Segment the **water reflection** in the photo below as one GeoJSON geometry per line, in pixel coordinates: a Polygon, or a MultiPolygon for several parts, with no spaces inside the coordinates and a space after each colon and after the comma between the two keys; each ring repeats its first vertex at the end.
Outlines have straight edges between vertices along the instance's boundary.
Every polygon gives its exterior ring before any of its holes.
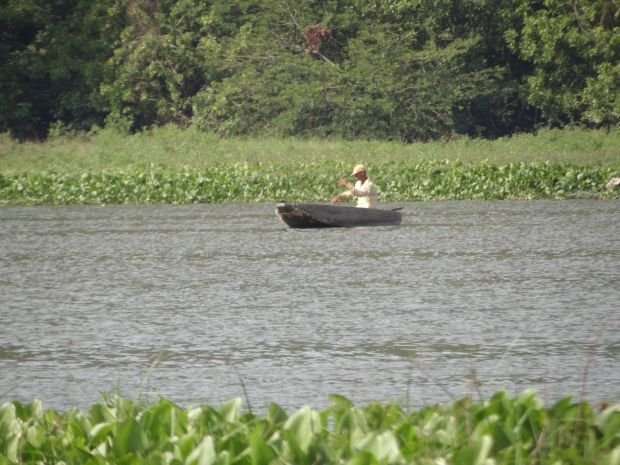
{"type": "Polygon", "coordinates": [[[401,227],[295,231],[287,229],[273,213],[273,204],[231,205],[0,208],[0,317],[3,323],[0,339],[0,400],[42,398],[48,408],[84,407],[103,392],[117,390],[133,398],[141,390],[152,398],[157,392],[182,404],[215,403],[243,394],[239,378],[243,380],[254,408],[263,408],[272,399],[290,410],[303,404],[326,407],[328,392],[343,394],[356,402],[404,400],[408,387],[412,407],[449,400],[451,396],[478,395],[471,381],[476,378],[482,396],[504,386],[512,393],[533,386],[549,402],[567,394],[580,392],[588,356],[599,331],[604,327],[588,367],[587,397],[593,401],[620,398],[619,321],[613,321],[620,295],[620,230],[610,227],[610,218],[619,218],[620,202],[588,201],[536,202],[451,202],[406,204],[401,227]],[[152,362],[164,351],[160,361],[150,373],[152,362]]]}

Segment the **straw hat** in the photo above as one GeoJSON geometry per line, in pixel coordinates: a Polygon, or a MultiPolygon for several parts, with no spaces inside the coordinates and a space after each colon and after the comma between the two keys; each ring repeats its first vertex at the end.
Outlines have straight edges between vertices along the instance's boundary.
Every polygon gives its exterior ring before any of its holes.
{"type": "Polygon", "coordinates": [[[358,173],[364,171],[362,172],[367,172],[367,171],[366,167],[362,164],[359,164],[355,166],[352,173],[351,172],[351,176],[353,176],[358,173]]]}

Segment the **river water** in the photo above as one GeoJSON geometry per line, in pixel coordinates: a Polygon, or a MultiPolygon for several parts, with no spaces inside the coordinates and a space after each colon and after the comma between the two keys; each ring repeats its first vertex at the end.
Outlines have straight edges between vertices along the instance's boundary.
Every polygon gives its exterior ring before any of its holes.
{"type": "Polygon", "coordinates": [[[263,412],[271,400],[291,411],[305,404],[325,409],[333,392],[357,402],[395,401],[410,409],[465,396],[485,398],[502,387],[512,394],[534,387],[547,405],[569,394],[594,402],[620,400],[620,201],[575,201],[406,203],[401,227],[318,230],[289,230],[274,214],[275,204],[245,204],[184,206],[0,207],[0,402],[41,398],[48,409],[84,408],[111,392],[151,401],[161,394],[183,405],[216,404],[235,396],[247,397],[255,411],[263,412]]]}

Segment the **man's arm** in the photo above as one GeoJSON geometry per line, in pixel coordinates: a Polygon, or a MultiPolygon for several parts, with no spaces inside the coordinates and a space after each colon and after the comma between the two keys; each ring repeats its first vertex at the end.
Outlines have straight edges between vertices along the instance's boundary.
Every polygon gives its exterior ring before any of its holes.
{"type": "Polygon", "coordinates": [[[368,197],[377,195],[376,186],[368,180],[367,182],[360,186],[359,188],[355,186],[347,187],[349,189],[349,193],[353,196],[360,197],[368,197]]]}
{"type": "Polygon", "coordinates": [[[349,182],[344,179],[340,178],[338,182],[338,185],[346,187],[349,190],[336,196],[332,199],[332,204],[337,205],[339,204],[340,200],[345,199],[350,199],[355,195],[351,192],[350,192],[353,187],[349,182]]]}
{"type": "Polygon", "coordinates": [[[340,194],[339,194],[332,199],[332,204],[337,205],[339,204],[340,200],[345,199],[350,199],[354,196],[353,195],[351,192],[347,191],[340,194]]]}

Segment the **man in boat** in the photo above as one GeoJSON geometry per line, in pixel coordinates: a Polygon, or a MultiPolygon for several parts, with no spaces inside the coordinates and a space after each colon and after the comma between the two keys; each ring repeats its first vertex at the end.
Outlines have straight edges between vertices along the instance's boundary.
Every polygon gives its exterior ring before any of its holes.
{"type": "Polygon", "coordinates": [[[376,208],[377,204],[377,190],[375,186],[368,177],[366,167],[362,164],[355,166],[351,175],[357,179],[355,186],[354,186],[346,180],[341,178],[338,182],[338,186],[344,186],[347,190],[347,191],[336,196],[332,200],[332,204],[338,205],[342,199],[350,199],[357,196],[357,208],[376,208]]]}

